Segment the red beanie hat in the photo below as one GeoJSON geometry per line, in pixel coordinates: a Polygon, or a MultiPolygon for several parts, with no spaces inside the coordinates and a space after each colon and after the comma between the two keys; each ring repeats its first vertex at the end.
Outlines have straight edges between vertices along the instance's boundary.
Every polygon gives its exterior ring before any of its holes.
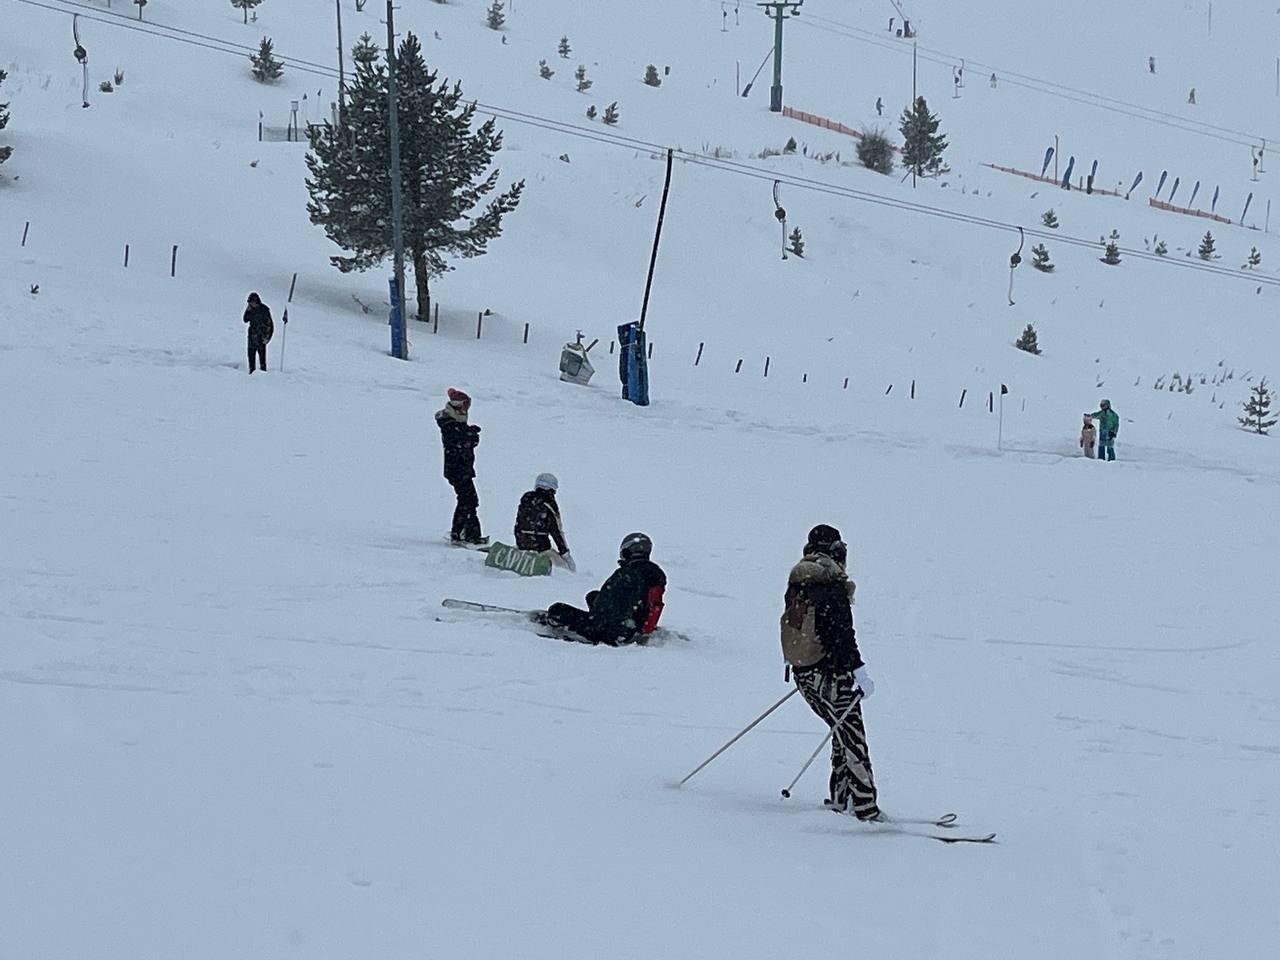
{"type": "Polygon", "coordinates": [[[459,408],[466,409],[470,406],[471,398],[463,391],[450,387],[448,390],[449,403],[454,406],[459,408]]]}

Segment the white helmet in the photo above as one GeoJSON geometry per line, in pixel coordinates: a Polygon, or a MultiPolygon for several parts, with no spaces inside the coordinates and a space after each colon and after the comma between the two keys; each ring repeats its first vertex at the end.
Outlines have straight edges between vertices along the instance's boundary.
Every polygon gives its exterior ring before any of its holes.
{"type": "Polygon", "coordinates": [[[554,492],[558,490],[558,479],[553,473],[541,473],[536,477],[535,484],[535,489],[542,489],[554,492]]]}

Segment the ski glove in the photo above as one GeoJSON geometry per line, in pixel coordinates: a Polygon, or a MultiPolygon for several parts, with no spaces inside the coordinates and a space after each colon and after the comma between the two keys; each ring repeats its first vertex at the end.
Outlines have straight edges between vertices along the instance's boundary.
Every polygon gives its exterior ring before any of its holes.
{"type": "Polygon", "coordinates": [[[856,684],[862,691],[863,699],[870,698],[874,692],[875,684],[869,676],[865,666],[854,670],[854,679],[856,684]]]}
{"type": "Polygon", "coordinates": [[[571,572],[576,573],[576,563],[572,557],[570,552],[566,550],[561,556],[565,566],[571,572]]]}

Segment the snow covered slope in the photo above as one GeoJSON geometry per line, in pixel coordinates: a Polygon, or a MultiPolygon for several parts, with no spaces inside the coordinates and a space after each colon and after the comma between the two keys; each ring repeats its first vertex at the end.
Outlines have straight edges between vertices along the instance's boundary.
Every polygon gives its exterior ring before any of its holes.
{"type": "MultiPolygon", "coordinates": [[[[1269,175],[1252,184],[1247,142],[1268,135],[1276,14],[1263,3],[1217,4],[1210,37],[1204,4],[1080,4],[1071,18],[1026,5],[917,3],[921,86],[952,138],[951,175],[917,186],[804,154],[853,148],[846,138],[767,113],[766,73],[747,100],[734,95],[735,60],[748,80],[773,38],[755,6],[712,3],[515,1],[502,44],[478,1],[403,4],[396,26],[419,32],[434,63],[484,104],[606,133],[582,113],[617,99],[631,148],[506,119],[502,179],[527,178],[527,196],[490,252],[437,282],[441,332],[416,323],[411,364],[386,357],[385,276],[341,276],[326,263],[334,248],[306,221],[301,144],[257,142],[258,112],[282,125],[295,97],[313,117],[334,97],[331,6],[266,0],[249,28],[228,3],[150,2],[142,29],[122,1],[0,0],[0,53],[15,149],[0,178],[0,379],[6,399],[0,461],[0,818],[4,823],[5,957],[764,957],[848,952],[887,957],[1192,958],[1262,954],[1280,939],[1272,892],[1280,881],[1280,670],[1271,579],[1280,455],[1273,441],[1233,429],[1240,399],[1276,363],[1274,246],[1266,232],[1212,225],[1227,268],[1258,246],[1262,268],[1235,279],[1184,266],[1208,223],[1146,207],[1160,170],[1220,191],[1229,218],[1254,191],[1249,220],[1262,228],[1269,175]],[[679,791],[677,780],[785,691],[775,630],[786,572],[815,522],[836,523],[852,545],[860,642],[879,687],[865,711],[884,807],[908,815],[958,810],[969,825],[1000,831],[1000,847],[953,847],[870,832],[818,810],[825,772],[812,769],[789,802],[777,797],[824,732],[795,700],[679,791]],[[473,393],[485,532],[508,535],[518,496],[541,470],[556,471],[579,573],[526,581],[441,543],[451,506],[431,417],[450,384],[473,393]],[[671,582],[664,622],[691,638],[647,649],[586,649],[439,608],[446,595],[523,607],[577,599],[609,574],[620,537],[645,529],[671,582]],[[661,156],[643,143],[733,155],[747,174],[684,159],[677,164],[650,312],[654,406],[621,404],[606,351],[615,325],[637,314],[662,180],[661,156]],[[1051,205],[1065,235],[1090,241],[1116,227],[1127,250],[1164,237],[1174,260],[1098,264],[1098,249],[1049,240],[1055,274],[1019,267],[1008,306],[1008,255],[1051,205]],[[1089,197],[995,172],[984,161],[1036,170],[1054,133],[1084,169],[1098,155],[1103,186],[1146,172],[1132,201],[1089,197]],[[1105,394],[1123,415],[1118,464],[1103,466],[1074,457],[1079,415],[1105,394]],[[240,304],[256,288],[277,314],[271,373],[245,377],[240,304]],[[578,329],[600,339],[597,381],[584,390],[557,381],[558,347],[578,329]],[[256,85],[238,53],[267,32],[288,66],[278,87],[256,85]],[[781,260],[771,192],[774,177],[807,256],[781,260]],[[69,13],[90,53],[92,108],[82,110],[69,13]],[[986,398],[1007,383],[1002,451],[986,398]],[[1010,346],[1028,321],[1040,332],[1039,358],[1010,346]],[[1196,375],[1191,394],[1150,388],[1173,372],[1196,375]],[[966,57],[966,88],[952,100],[950,57],[966,57]],[[658,90],[640,83],[648,62],[673,68],[658,90]],[[596,80],[587,96],[572,90],[577,62],[596,80]],[[794,135],[800,155],[758,159],[794,135]],[[118,66],[127,79],[112,95],[95,90],[118,66]],[[1016,73],[1074,87],[1041,93],[1016,73]],[[296,271],[287,340],[279,318],[296,271]]],[[[787,102],[856,126],[873,122],[876,95],[896,114],[910,96],[910,56],[885,29],[893,4],[808,1],[787,32],[787,102]]],[[[376,0],[361,15],[344,5],[344,37],[385,32],[376,0]]]]}

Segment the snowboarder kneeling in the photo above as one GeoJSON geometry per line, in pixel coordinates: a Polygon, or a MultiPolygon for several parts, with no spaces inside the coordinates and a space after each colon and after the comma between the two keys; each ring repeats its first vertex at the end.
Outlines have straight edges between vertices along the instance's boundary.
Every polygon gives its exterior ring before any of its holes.
{"type": "Polygon", "coordinates": [[[615,646],[643,642],[656,629],[663,607],[666,577],[661,568],[650,560],[652,545],[650,538],[642,533],[631,533],[624,538],[620,547],[619,568],[605,582],[600,589],[587,594],[588,611],[561,603],[553,604],[540,619],[544,624],[567,629],[585,643],[615,646]]]}
{"type": "Polygon", "coordinates": [[[858,649],[852,618],[854,584],[846,574],[847,547],[836,528],[821,523],[810,531],[802,559],[790,572],[781,622],[782,649],[798,688],[811,708],[832,730],[832,770],[826,807],[841,812],[852,812],[859,820],[870,821],[881,819],[860,704],[875,691],[858,649]]]}
{"type": "Polygon", "coordinates": [[[1095,457],[1094,447],[1096,436],[1095,428],[1090,417],[1085,415],[1084,419],[1079,442],[1079,446],[1083,450],[1086,457],[1091,459],[1095,457]]]}
{"type": "Polygon", "coordinates": [[[572,557],[564,534],[557,500],[558,478],[550,473],[542,473],[537,476],[534,489],[522,495],[518,508],[514,531],[517,549],[542,552],[560,561],[572,572],[576,571],[576,564],[572,557]],[[552,553],[552,539],[556,545],[552,553]]]}

